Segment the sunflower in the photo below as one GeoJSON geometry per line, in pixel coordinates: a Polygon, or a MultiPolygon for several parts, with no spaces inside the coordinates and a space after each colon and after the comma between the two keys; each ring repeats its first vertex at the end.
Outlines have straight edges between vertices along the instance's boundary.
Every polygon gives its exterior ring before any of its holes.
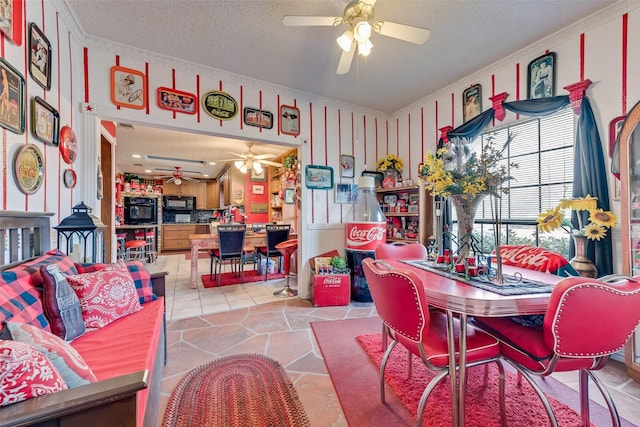
{"type": "Polygon", "coordinates": [[[590,211],[589,220],[590,221],[596,224],[607,227],[614,227],[617,223],[617,218],[612,212],[608,211],[604,211],[601,209],[595,209],[590,211]]]}
{"type": "Polygon", "coordinates": [[[563,199],[560,203],[560,207],[563,209],[584,210],[591,211],[597,208],[597,198],[588,195],[582,198],[568,199],[563,199]]]}
{"type": "Polygon", "coordinates": [[[564,211],[558,205],[556,208],[547,210],[547,211],[540,214],[536,220],[538,224],[538,229],[543,232],[549,232],[560,227],[564,216],[564,211]]]}
{"type": "Polygon", "coordinates": [[[582,232],[587,239],[594,240],[599,240],[605,236],[608,230],[603,226],[594,222],[592,222],[583,228],[582,232]]]}

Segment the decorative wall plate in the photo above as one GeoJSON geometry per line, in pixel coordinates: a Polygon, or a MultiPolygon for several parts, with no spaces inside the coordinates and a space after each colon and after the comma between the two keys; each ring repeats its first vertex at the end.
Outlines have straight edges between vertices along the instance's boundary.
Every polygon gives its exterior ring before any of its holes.
{"type": "Polygon", "coordinates": [[[66,169],[63,175],[63,179],[64,185],[68,188],[72,189],[76,186],[77,178],[76,172],[72,169],[66,169]]]}
{"type": "Polygon", "coordinates": [[[60,132],[60,142],[59,147],[63,160],[68,164],[73,164],[77,158],[77,154],[78,146],[76,137],[74,132],[71,127],[67,126],[63,126],[60,132]]]}
{"type": "Polygon", "coordinates": [[[14,165],[14,174],[17,186],[24,193],[29,195],[35,193],[41,186],[43,182],[44,172],[44,163],[42,154],[39,148],[32,144],[27,144],[20,149],[17,154],[14,165]]]}

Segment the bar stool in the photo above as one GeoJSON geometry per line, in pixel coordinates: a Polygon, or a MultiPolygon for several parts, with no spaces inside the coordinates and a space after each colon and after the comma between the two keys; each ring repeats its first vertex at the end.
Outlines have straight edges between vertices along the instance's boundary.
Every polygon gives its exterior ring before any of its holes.
{"type": "Polygon", "coordinates": [[[281,297],[292,297],[297,295],[297,290],[291,289],[289,285],[289,280],[291,276],[296,275],[291,272],[291,257],[292,253],[296,251],[298,244],[297,239],[292,239],[279,243],[274,247],[282,254],[283,258],[283,265],[284,273],[286,277],[285,287],[281,290],[274,292],[274,296],[281,297]]]}
{"type": "Polygon", "coordinates": [[[116,234],[117,246],[117,259],[120,260],[125,260],[126,258],[126,254],[125,241],[127,234],[128,233],[118,233],[116,234]]]}
{"type": "Polygon", "coordinates": [[[155,263],[157,260],[157,252],[155,249],[155,232],[153,228],[149,228],[151,229],[136,230],[135,235],[136,240],[146,240],[146,246],[145,250],[146,254],[146,258],[149,263],[155,263]]]}
{"type": "Polygon", "coordinates": [[[146,266],[146,248],[147,244],[145,240],[130,240],[125,242],[126,254],[126,260],[131,261],[135,260],[142,261],[146,266]]]}

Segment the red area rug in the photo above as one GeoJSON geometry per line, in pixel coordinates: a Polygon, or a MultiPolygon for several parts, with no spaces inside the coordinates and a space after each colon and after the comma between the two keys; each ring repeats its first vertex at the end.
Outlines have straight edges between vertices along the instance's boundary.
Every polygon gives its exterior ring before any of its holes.
{"type": "MultiPolygon", "coordinates": [[[[407,381],[407,351],[396,346],[387,367],[386,405],[380,402],[379,379],[379,364],[383,355],[381,344],[381,322],[378,317],[335,321],[312,322],[311,325],[320,348],[349,426],[360,427],[413,426],[420,396],[432,374],[414,356],[412,380],[407,381]],[[357,339],[361,334],[374,360],[370,357],[357,339]]],[[[466,426],[500,426],[498,401],[497,370],[494,364],[490,369],[491,377],[488,388],[484,389],[478,385],[483,380],[484,367],[473,367],[468,372],[468,391],[466,401],[466,426]]],[[[537,396],[524,380],[521,388],[517,387],[515,373],[507,371],[507,419],[509,427],[528,427],[549,424],[548,418],[537,396]]],[[[553,378],[537,381],[547,395],[552,397],[552,403],[560,426],[576,426],[580,424],[578,393],[553,378]]],[[[424,426],[442,426],[451,425],[450,404],[448,376],[432,393],[427,402],[424,418],[424,426]]],[[[612,425],[608,410],[592,401],[590,408],[592,425],[605,426],[612,425]]],[[[633,427],[628,421],[621,419],[622,426],[633,427]]],[[[589,389],[594,394],[598,392],[594,386],[589,389]]]]}
{"type": "Polygon", "coordinates": [[[307,415],[292,383],[283,367],[277,362],[260,354],[240,354],[220,358],[192,370],[182,379],[173,392],[168,404],[163,421],[162,427],[186,427],[190,426],[227,427],[267,426],[298,427],[311,426],[307,415]]]}
{"type": "MultiPolygon", "coordinates": [[[[234,273],[228,272],[226,273],[222,273],[220,280],[220,286],[238,284],[242,283],[242,278],[239,273],[234,273]]],[[[263,281],[265,277],[264,274],[258,275],[256,270],[244,270],[244,283],[263,281]]],[[[218,287],[217,277],[215,275],[211,276],[211,281],[209,273],[201,276],[201,278],[204,288],[218,287]]],[[[282,279],[286,276],[281,273],[270,273],[268,276],[268,280],[282,279]]]]}

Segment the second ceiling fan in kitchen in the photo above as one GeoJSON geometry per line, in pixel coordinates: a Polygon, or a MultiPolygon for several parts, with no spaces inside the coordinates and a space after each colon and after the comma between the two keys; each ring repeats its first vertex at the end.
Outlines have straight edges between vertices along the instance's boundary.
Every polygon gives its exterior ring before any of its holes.
{"type": "Polygon", "coordinates": [[[228,153],[237,157],[234,158],[219,160],[219,162],[233,161],[236,168],[245,173],[253,169],[256,173],[261,173],[264,165],[279,167],[283,165],[266,159],[274,158],[276,156],[272,154],[256,154],[252,151],[253,143],[247,143],[248,151],[245,153],[238,153],[230,152],[228,153]]]}

